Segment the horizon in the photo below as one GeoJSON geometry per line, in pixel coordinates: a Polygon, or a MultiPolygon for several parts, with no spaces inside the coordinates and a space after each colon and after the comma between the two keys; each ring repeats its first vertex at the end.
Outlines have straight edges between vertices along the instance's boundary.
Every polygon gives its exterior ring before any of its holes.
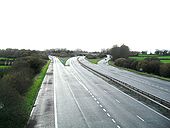
{"type": "Polygon", "coordinates": [[[41,50],[57,48],[65,48],[70,50],[81,49],[89,52],[96,51],[100,51],[103,49],[111,48],[112,46],[117,44],[119,46],[123,44],[127,45],[133,51],[144,51],[153,52],[157,49],[161,50],[164,49],[170,50],[170,40],[169,36],[170,30],[170,21],[169,14],[170,10],[169,5],[170,1],[150,0],[151,1],[146,0],[140,1],[130,0],[128,1],[124,0],[118,1],[110,0],[106,1],[100,0],[85,0],[87,1],[76,0],[68,1],[70,0],[60,1],[33,0],[27,1],[17,0],[15,1],[11,0],[9,1],[0,1],[0,35],[1,49],[12,48],[22,49],[41,50]]]}

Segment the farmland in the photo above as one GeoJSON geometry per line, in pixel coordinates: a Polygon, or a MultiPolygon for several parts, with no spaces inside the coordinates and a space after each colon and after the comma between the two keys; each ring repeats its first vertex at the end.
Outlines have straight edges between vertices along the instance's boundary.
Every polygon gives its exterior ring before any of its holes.
{"type": "Polygon", "coordinates": [[[0,57],[0,66],[8,66],[12,65],[12,63],[16,60],[13,58],[6,58],[0,57]]]}
{"type": "Polygon", "coordinates": [[[7,73],[11,66],[0,66],[0,77],[1,79],[3,75],[7,73]]]}
{"type": "Polygon", "coordinates": [[[156,57],[161,61],[159,62],[166,63],[170,63],[170,56],[160,56],[153,54],[155,55],[144,55],[140,54],[140,55],[134,57],[130,57],[128,58],[134,59],[140,61],[141,61],[147,58],[152,57],[156,57]]]}

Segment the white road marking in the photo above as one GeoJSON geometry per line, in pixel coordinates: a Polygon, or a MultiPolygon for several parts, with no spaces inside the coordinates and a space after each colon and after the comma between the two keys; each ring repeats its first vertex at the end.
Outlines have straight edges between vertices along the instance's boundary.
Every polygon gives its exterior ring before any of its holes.
{"type": "Polygon", "coordinates": [[[120,128],[119,124],[118,126],[117,124],[117,128],[120,128]]]}
{"type": "Polygon", "coordinates": [[[74,75],[71,71],[71,73],[76,79],[85,89],[87,91],[88,91],[87,87],[75,76],[75,73],[74,75]]]}
{"type": "Polygon", "coordinates": [[[139,115],[136,116],[142,121],[144,121],[143,117],[142,119],[139,115]]]}
{"type": "Polygon", "coordinates": [[[99,104],[99,101],[97,101],[97,104],[99,104]]]}
{"type": "Polygon", "coordinates": [[[53,81],[54,79],[54,110],[55,124],[55,128],[58,128],[57,117],[57,112],[56,99],[56,79],[55,81],[56,77],[56,73],[55,75],[56,69],[55,64],[56,63],[56,59],[55,58],[55,62],[53,65],[54,70],[53,71],[54,77],[53,81]]]}
{"type": "Polygon", "coordinates": [[[120,101],[116,99],[116,102],[120,103],[120,101]]]}
{"type": "Polygon", "coordinates": [[[93,94],[92,97],[94,98],[93,94]]]}
{"type": "Polygon", "coordinates": [[[113,123],[117,123],[116,122],[113,118],[112,121],[113,123]]]}
{"type": "Polygon", "coordinates": [[[89,94],[92,95],[92,93],[89,94]]]}
{"type": "Polygon", "coordinates": [[[68,82],[67,83],[68,87],[73,97],[73,98],[75,101],[78,107],[78,108],[80,111],[88,127],[89,128],[90,128],[88,122],[87,124],[87,120],[82,110],[81,109],[81,108],[76,98],[75,97],[75,96],[68,82]]]}
{"type": "Polygon", "coordinates": [[[102,110],[106,112],[106,109],[104,109],[102,110]]]}
{"type": "Polygon", "coordinates": [[[146,105],[132,97],[125,93],[121,91],[115,87],[109,84],[108,83],[109,86],[115,89],[121,93],[125,95],[131,99],[135,101],[144,106],[150,110],[154,112],[160,116],[170,121],[170,119],[159,113],[146,105]]]}
{"type": "Polygon", "coordinates": [[[98,99],[94,98],[95,101],[98,99]]]}
{"type": "Polygon", "coordinates": [[[103,91],[107,93],[107,91],[105,90],[103,91]]]}
{"type": "Polygon", "coordinates": [[[107,116],[110,117],[110,115],[111,114],[107,113],[107,116]]]}

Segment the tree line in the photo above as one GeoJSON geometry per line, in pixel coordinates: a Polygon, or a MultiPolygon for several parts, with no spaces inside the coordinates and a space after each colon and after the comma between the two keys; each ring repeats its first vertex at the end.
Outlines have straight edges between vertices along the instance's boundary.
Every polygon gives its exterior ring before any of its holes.
{"type": "MultiPolygon", "coordinates": [[[[165,77],[169,77],[170,79],[170,64],[165,64],[160,62],[159,58],[155,57],[148,57],[143,60],[138,60],[130,59],[129,56],[133,54],[134,55],[136,54],[137,57],[138,53],[139,52],[132,52],[130,51],[128,46],[124,45],[123,45],[119,47],[116,45],[117,46],[112,46],[114,47],[110,49],[109,52],[112,56],[112,60],[113,60],[115,65],[118,66],[132,69],[137,71],[144,72],[161,76],[165,77]]],[[[158,54],[156,55],[169,55],[168,49],[160,52],[160,50],[157,50],[154,52],[158,54]]],[[[147,54],[146,52],[145,54],[147,54]]]]}
{"type": "Polygon", "coordinates": [[[44,52],[42,56],[41,54],[42,52],[29,50],[29,55],[27,49],[25,52],[18,50],[14,49],[16,50],[7,50],[7,51],[1,50],[1,52],[3,51],[3,54],[0,54],[1,56],[10,57],[15,57],[16,59],[9,70],[0,80],[0,128],[3,127],[9,128],[13,127],[14,128],[18,128],[23,127],[24,122],[26,122],[29,115],[23,106],[24,98],[25,94],[31,86],[33,82],[33,78],[39,73],[41,69],[47,61],[48,56],[46,54],[46,57],[44,52]],[[15,51],[15,52],[18,51],[19,52],[14,55],[11,54],[15,51]],[[10,55],[7,53],[11,53],[10,55]],[[17,54],[20,53],[22,54],[17,54]]]}

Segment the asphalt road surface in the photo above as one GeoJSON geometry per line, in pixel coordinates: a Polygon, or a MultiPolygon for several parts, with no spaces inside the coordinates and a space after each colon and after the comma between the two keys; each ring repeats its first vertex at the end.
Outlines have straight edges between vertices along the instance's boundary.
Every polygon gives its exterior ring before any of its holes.
{"type": "Polygon", "coordinates": [[[83,57],[82,56],[79,60],[84,64],[99,72],[117,79],[128,84],[140,89],[158,97],[167,101],[170,102],[170,82],[162,80],[156,78],[143,76],[138,74],[127,71],[108,65],[107,64],[107,60],[109,59],[103,59],[98,65],[94,64],[93,64],[89,62],[83,57]]]}
{"type": "MultiPolygon", "coordinates": [[[[113,86],[107,83],[103,80],[85,69],[79,64],[76,57],[68,60],[67,63],[68,66],[63,66],[57,58],[53,57],[53,84],[46,84],[49,85],[53,85],[53,87],[48,87],[52,89],[50,96],[52,105],[50,105],[51,109],[47,109],[46,113],[45,113],[44,108],[48,108],[48,103],[41,102],[40,105],[35,107],[40,113],[36,114],[33,113],[31,117],[36,122],[34,126],[38,127],[61,128],[170,128],[170,119],[167,118],[160,114],[143,104],[131,97],[122,92],[113,86]],[[42,119],[41,115],[46,114],[47,112],[50,117],[42,119]],[[37,124],[38,121],[41,124],[37,124]]],[[[48,101],[50,99],[46,98],[44,100],[48,101]]]]}

